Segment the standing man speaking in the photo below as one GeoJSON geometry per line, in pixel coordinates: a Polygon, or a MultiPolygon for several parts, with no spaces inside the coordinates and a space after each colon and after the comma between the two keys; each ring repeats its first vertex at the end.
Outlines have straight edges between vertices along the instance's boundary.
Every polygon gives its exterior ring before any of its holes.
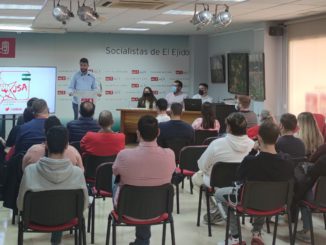
{"type": "MultiPolygon", "coordinates": [[[[80,61],[80,71],[76,72],[71,80],[70,84],[68,88],[69,92],[69,96],[73,97],[72,103],[74,114],[74,120],[78,120],[78,100],[77,96],[74,96],[74,92],[83,91],[96,91],[98,90],[96,80],[94,74],[90,73],[88,70],[89,65],[88,60],[87,58],[81,58],[80,61]]],[[[96,95],[101,96],[100,92],[96,95]]]]}

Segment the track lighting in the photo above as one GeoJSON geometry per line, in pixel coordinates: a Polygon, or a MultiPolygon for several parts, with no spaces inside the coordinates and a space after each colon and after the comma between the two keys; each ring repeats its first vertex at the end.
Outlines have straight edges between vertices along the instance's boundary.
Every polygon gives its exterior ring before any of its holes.
{"type": "Polygon", "coordinates": [[[68,7],[61,5],[60,4],[60,0],[56,4],[55,0],[54,1],[54,9],[53,7],[52,13],[55,19],[65,25],[68,20],[73,17],[74,17],[74,15],[71,10],[71,0],[70,3],[70,9],[68,9],[68,7]]]}
{"type": "Polygon", "coordinates": [[[192,20],[191,21],[197,28],[197,30],[199,30],[203,27],[209,24],[212,20],[213,16],[209,11],[209,5],[207,4],[203,4],[203,10],[197,13],[197,2],[195,5],[194,15],[192,20]]]}
{"type": "Polygon", "coordinates": [[[225,10],[218,13],[217,14],[217,9],[218,5],[216,5],[215,10],[215,14],[213,16],[212,23],[215,27],[220,28],[227,27],[232,21],[232,17],[229,11],[229,8],[226,4],[225,6],[225,10]]]}
{"type": "Polygon", "coordinates": [[[99,18],[99,14],[96,12],[95,1],[95,0],[94,1],[94,8],[85,5],[86,0],[84,0],[83,4],[80,6],[79,0],[78,2],[78,6],[77,15],[79,16],[80,20],[88,23],[88,27],[89,26],[93,25],[90,23],[95,21],[99,18]]]}

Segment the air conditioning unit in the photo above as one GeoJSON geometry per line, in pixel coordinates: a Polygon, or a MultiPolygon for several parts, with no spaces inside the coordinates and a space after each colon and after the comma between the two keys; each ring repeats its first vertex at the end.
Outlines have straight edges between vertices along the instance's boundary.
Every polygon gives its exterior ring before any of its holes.
{"type": "Polygon", "coordinates": [[[139,9],[145,9],[156,10],[170,5],[176,3],[172,1],[165,2],[161,0],[99,0],[97,1],[96,2],[96,7],[103,7],[118,8],[139,9]]]}

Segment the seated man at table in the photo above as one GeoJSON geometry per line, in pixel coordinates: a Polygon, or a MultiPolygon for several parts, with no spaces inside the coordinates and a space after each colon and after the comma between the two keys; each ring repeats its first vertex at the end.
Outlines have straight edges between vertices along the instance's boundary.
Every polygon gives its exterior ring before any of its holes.
{"type": "Polygon", "coordinates": [[[69,133],[69,142],[73,142],[80,141],[88,131],[96,132],[100,130],[100,126],[99,126],[97,121],[93,119],[93,118],[95,111],[95,105],[91,102],[85,101],[87,102],[82,102],[80,105],[80,116],[78,120],[75,120],[71,121],[67,124],[67,128],[69,133]]]}
{"type": "Polygon", "coordinates": [[[208,102],[211,103],[213,102],[213,98],[212,97],[208,95],[208,84],[204,83],[200,83],[199,86],[198,94],[195,95],[191,98],[196,99],[201,99],[202,101],[202,103],[208,102]]]}
{"type": "MultiPolygon", "coordinates": [[[[119,189],[122,185],[145,186],[159,186],[165,184],[170,183],[175,167],[175,162],[173,150],[162,148],[158,146],[156,140],[159,133],[158,122],[153,116],[145,115],[139,119],[138,124],[137,135],[139,140],[139,144],[136,148],[124,149],[118,154],[113,166],[113,174],[116,176],[120,176],[119,186],[113,188],[113,194],[114,204],[117,204],[119,189]]],[[[151,233],[150,230],[150,226],[146,226],[136,226],[136,238],[135,242],[128,243],[131,245],[149,245],[151,233]]]]}
{"type": "Polygon", "coordinates": [[[173,102],[174,103],[180,103],[183,105],[183,100],[189,96],[187,94],[182,92],[183,83],[181,81],[177,80],[175,82],[174,80],[172,87],[171,86],[172,91],[166,95],[165,99],[167,100],[168,104],[168,108],[170,108],[173,102]]]}
{"type": "Polygon", "coordinates": [[[159,124],[160,132],[157,142],[162,147],[168,147],[168,142],[173,139],[181,139],[185,141],[188,145],[194,142],[194,130],[191,125],[190,125],[186,123],[181,120],[182,109],[182,105],[179,103],[173,103],[171,106],[171,120],[166,122],[163,122],[159,124]]]}
{"type": "Polygon", "coordinates": [[[122,133],[118,133],[114,132],[111,128],[114,123],[112,113],[109,111],[105,110],[100,113],[99,117],[98,122],[101,128],[98,132],[87,132],[85,136],[82,139],[80,143],[81,149],[85,155],[106,156],[110,156],[117,155],[121,150],[125,148],[125,135],[122,133]]]}
{"type": "MultiPolygon", "coordinates": [[[[260,153],[256,156],[250,155],[243,159],[237,172],[237,179],[240,183],[244,183],[247,181],[290,181],[294,176],[294,172],[293,163],[288,160],[290,156],[286,155],[278,154],[275,149],[275,144],[279,134],[279,129],[277,125],[272,122],[266,122],[259,126],[258,140],[260,153]]],[[[261,234],[261,230],[265,220],[265,217],[256,217],[253,222],[252,237],[251,244],[260,245],[264,244],[261,234]]],[[[221,202],[224,205],[228,200],[229,195],[240,195],[239,189],[232,187],[218,188],[215,195],[217,202],[221,202]]],[[[229,240],[229,245],[239,245],[239,233],[236,218],[232,211],[230,214],[230,228],[231,236],[229,240]]],[[[226,208],[224,208],[221,212],[225,212],[226,208]]]]}

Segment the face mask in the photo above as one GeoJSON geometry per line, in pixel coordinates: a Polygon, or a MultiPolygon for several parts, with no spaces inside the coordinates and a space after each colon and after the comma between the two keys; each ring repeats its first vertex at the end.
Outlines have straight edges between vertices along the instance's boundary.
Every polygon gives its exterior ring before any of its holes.
{"type": "Polygon", "coordinates": [[[145,98],[146,97],[149,97],[150,95],[150,93],[144,93],[145,98]]]}
{"type": "Polygon", "coordinates": [[[202,90],[200,90],[198,91],[199,95],[204,95],[204,91],[202,90]]]}
{"type": "Polygon", "coordinates": [[[238,111],[240,108],[239,109],[239,104],[237,102],[235,105],[235,109],[238,111]]]}
{"type": "Polygon", "coordinates": [[[172,86],[171,89],[172,92],[175,93],[177,92],[177,87],[176,86],[172,86]]]}

